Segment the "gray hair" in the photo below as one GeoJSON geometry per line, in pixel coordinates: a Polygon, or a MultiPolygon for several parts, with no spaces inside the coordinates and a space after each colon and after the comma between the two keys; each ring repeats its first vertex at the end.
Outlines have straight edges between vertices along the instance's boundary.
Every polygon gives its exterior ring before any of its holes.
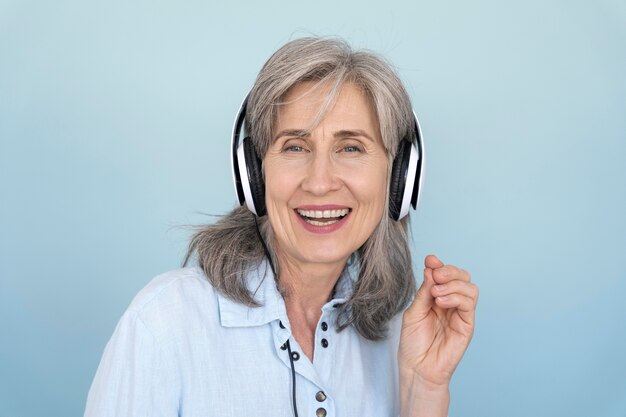
{"type": "MultiPolygon", "coordinates": [[[[311,128],[322,119],[325,113],[332,105],[344,83],[351,83],[359,87],[370,101],[377,116],[382,140],[389,159],[388,175],[400,141],[405,137],[415,138],[413,115],[409,97],[402,83],[390,64],[370,51],[353,51],[345,41],[336,39],[307,37],[290,41],[274,53],[262,68],[248,97],[245,128],[252,138],[258,155],[262,160],[272,142],[278,110],[290,88],[301,82],[313,81],[315,85],[332,83],[327,97],[311,128]]],[[[385,337],[389,320],[404,309],[415,293],[415,283],[408,241],[408,217],[396,222],[389,217],[389,208],[386,204],[381,221],[372,234],[357,252],[360,264],[359,275],[353,286],[353,294],[340,308],[337,325],[341,330],[352,324],[361,335],[371,341],[385,337]]],[[[214,287],[224,295],[238,302],[251,306],[259,306],[245,280],[247,270],[257,266],[266,257],[258,232],[263,236],[277,273],[276,280],[280,276],[271,226],[266,216],[257,219],[245,207],[237,207],[214,224],[203,226],[192,236],[183,265],[196,253],[199,264],[214,287]]]]}

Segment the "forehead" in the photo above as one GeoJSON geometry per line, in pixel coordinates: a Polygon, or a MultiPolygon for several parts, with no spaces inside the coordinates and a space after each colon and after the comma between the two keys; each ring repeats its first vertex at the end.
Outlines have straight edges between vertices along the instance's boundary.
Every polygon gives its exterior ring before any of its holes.
{"type": "Polygon", "coordinates": [[[332,82],[321,83],[310,81],[299,83],[290,88],[284,96],[277,112],[277,118],[274,130],[274,138],[281,129],[299,129],[310,132],[322,125],[326,128],[335,129],[360,129],[368,131],[373,137],[379,137],[379,126],[376,114],[369,98],[359,87],[352,83],[345,83],[339,86],[334,86],[332,82]]]}

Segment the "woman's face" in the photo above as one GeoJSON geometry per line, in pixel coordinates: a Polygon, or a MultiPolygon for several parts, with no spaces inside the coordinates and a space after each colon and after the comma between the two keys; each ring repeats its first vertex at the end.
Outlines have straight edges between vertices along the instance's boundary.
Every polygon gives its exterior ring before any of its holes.
{"type": "Polygon", "coordinates": [[[265,156],[264,167],[268,216],[275,235],[279,258],[292,264],[326,263],[341,267],[350,255],[364,243],[381,220],[386,200],[388,158],[381,139],[376,115],[365,95],[355,86],[349,83],[344,85],[334,104],[312,131],[308,131],[326,97],[328,86],[321,86],[311,91],[312,82],[296,84],[289,90],[279,111],[272,144],[265,156]]]}

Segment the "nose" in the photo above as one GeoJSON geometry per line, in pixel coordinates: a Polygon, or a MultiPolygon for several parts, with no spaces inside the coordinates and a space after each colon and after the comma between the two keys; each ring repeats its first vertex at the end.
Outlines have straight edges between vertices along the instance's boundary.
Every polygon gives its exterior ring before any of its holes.
{"type": "Polygon", "coordinates": [[[321,196],[333,191],[338,190],[341,186],[341,181],[337,175],[337,170],[333,163],[332,158],[327,153],[315,153],[308,163],[306,175],[301,184],[303,190],[317,196],[321,196]]]}

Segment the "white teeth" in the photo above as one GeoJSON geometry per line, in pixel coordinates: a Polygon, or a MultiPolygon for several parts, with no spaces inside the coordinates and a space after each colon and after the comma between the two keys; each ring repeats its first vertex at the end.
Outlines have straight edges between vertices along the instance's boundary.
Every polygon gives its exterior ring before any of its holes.
{"type": "MultiPolygon", "coordinates": [[[[297,209],[297,211],[301,216],[310,218],[311,219],[315,218],[318,219],[326,218],[324,219],[342,217],[349,213],[349,209],[345,209],[331,210],[323,210],[325,211],[317,210],[305,210],[297,209]]],[[[329,224],[328,222],[323,224],[329,224]]]]}
{"type": "Polygon", "coordinates": [[[327,226],[338,222],[340,220],[334,220],[322,222],[314,220],[309,220],[311,219],[307,220],[305,220],[309,223],[316,226],[327,226]]]}

